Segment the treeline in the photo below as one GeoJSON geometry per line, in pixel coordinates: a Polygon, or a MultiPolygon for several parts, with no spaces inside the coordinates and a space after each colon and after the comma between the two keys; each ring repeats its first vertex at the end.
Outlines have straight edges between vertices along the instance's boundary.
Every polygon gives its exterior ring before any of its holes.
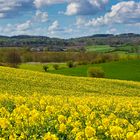
{"type": "Polygon", "coordinates": [[[67,39],[51,38],[43,36],[32,36],[22,35],[9,37],[5,36],[0,36],[0,47],[27,47],[34,47],[32,48],[41,47],[48,47],[48,49],[53,50],[58,50],[60,51],[67,48],[67,47],[76,46],[80,47],[88,45],[109,45],[114,47],[118,47],[125,44],[135,45],[139,45],[140,43],[140,36],[139,34],[135,34],[129,33],[127,34],[114,35],[110,34],[101,34],[90,36],[77,38],[67,39]]]}
{"type": "Polygon", "coordinates": [[[54,62],[60,63],[61,62],[66,62],[71,61],[76,62],[79,64],[99,63],[103,63],[113,61],[117,61],[121,59],[126,59],[139,58],[140,56],[132,55],[134,56],[128,55],[124,55],[123,57],[119,55],[114,53],[115,54],[108,53],[104,54],[100,53],[96,53],[76,52],[31,52],[24,49],[0,49],[0,61],[1,65],[6,64],[12,64],[12,66],[15,66],[19,64],[19,63],[34,62],[39,62],[43,63],[54,62]]]}

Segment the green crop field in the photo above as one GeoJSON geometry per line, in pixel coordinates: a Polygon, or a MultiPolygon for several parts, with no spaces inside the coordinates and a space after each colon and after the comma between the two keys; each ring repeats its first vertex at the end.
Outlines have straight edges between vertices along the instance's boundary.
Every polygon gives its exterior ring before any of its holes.
{"type": "Polygon", "coordinates": [[[89,52],[108,52],[114,50],[116,48],[111,47],[108,45],[96,45],[94,46],[86,46],[86,51],[89,52]]]}
{"type": "Polygon", "coordinates": [[[2,67],[0,67],[0,139],[5,140],[27,139],[30,140],[61,140],[68,139],[66,140],[95,139],[106,139],[110,140],[117,139],[128,139],[132,138],[138,140],[140,135],[139,131],[140,123],[140,114],[139,110],[140,102],[140,83],[138,82],[103,79],[78,77],[65,76],[32,71],[17,69],[2,67]]]}

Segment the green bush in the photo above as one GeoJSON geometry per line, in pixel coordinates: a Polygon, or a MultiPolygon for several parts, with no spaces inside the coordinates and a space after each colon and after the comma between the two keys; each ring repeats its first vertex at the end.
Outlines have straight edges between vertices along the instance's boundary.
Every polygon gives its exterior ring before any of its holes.
{"type": "Polygon", "coordinates": [[[54,64],[53,67],[56,71],[57,70],[59,69],[59,65],[58,64],[54,64]]]}
{"type": "Polygon", "coordinates": [[[68,63],[67,61],[67,66],[70,68],[72,68],[76,66],[74,62],[73,61],[69,61],[68,63]]]}
{"type": "Polygon", "coordinates": [[[46,73],[49,67],[46,65],[44,65],[43,68],[46,73]]]}
{"type": "Polygon", "coordinates": [[[77,65],[86,65],[91,63],[87,61],[86,61],[79,61],[78,60],[77,65]]]}
{"type": "Polygon", "coordinates": [[[90,67],[87,72],[88,76],[91,77],[104,78],[105,77],[105,73],[103,69],[100,67],[90,67]]]}

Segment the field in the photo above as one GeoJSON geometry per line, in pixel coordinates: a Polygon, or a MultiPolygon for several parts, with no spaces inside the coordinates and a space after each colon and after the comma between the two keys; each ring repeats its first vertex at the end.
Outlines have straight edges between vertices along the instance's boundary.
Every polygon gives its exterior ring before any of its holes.
{"type": "Polygon", "coordinates": [[[116,51],[118,50],[119,51],[130,53],[138,53],[140,49],[140,46],[134,46],[128,45],[124,45],[124,46],[117,48],[116,51]]]}
{"type": "Polygon", "coordinates": [[[39,139],[50,140],[76,140],[103,139],[107,140],[116,139],[129,139],[140,140],[140,107],[140,82],[133,82],[114,80],[90,78],[75,77],[58,75],[24,70],[20,70],[9,68],[0,67],[0,133],[0,137],[2,140],[7,139],[13,140],[17,139],[21,140],[22,139],[35,140],[39,139]]]}
{"type": "Polygon", "coordinates": [[[85,47],[87,52],[108,52],[114,50],[116,48],[111,47],[108,45],[96,45],[94,46],[87,46],[85,47]]]}
{"type": "Polygon", "coordinates": [[[85,48],[87,52],[102,52],[104,53],[111,52],[124,54],[122,53],[139,53],[140,52],[139,49],[140,51],[140,46],[125,45],[124,46],[116,47],[111,47],[108,45],[94,45],[90,46],[86,46],[85,48]]]}
{"type": "MultiPolygon", "coordinates": [[[[49,68],[48,72],[50,73],[61,74],[69,76],[75,76],[86,77],[87,75],[87,71],[89,67],[95,67],[93,66],[102,67],[105,72],[106,76],[106,78],[114,79],[129,80],[136,81],[140,81],[140,60],[123,60],[125,61],[109,62],[110,63],[94,64],[78,66],[75,68],[70,68],[70,69],[65,66],[67,65],[63,63],[59,64],[60,68],[59,70],[54,70],[52,66],[52,64],[48,64],[49,68]]],[[[43,64],[23,64],[19,67],[22,69],[25,69],[37,71],[43,72],[43,64]]]]}

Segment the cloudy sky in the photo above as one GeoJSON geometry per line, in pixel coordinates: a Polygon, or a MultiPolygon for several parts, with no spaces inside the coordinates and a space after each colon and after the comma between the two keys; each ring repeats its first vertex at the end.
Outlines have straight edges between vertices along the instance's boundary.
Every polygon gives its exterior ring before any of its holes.
{"type": "Polygon", "coordinates": [[[132,32],[130,33],[140,33],[140,0],[0,0],[0,35],[6,35],[10,36],[15,35],[40,35],[52,37],[68,38],[75,37],[85,36],[90,35],[104,33],[115,34],[132,32]]]}

